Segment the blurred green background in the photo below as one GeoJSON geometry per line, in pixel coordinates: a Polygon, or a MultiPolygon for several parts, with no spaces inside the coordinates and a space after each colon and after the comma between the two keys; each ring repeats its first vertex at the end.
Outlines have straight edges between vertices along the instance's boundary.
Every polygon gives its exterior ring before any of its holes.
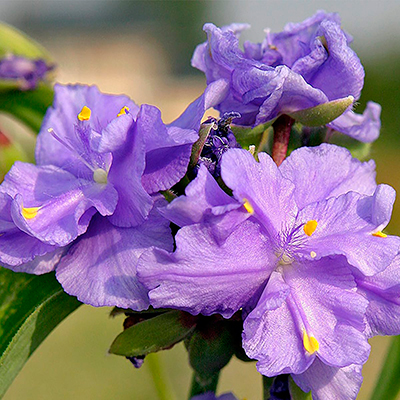
{"type": "MultiPolygon", "coordinates": [[[[381,138],[374,145],[370,156],[377,161],[378,183],[388,183],[400,191],[400,131],[400,25],[397,18],[400,13],[400,2],[394,1],[190,1],[115,1],[0,0],[0,13],[4,21],[15,25],[46,46],[58,64],[57,81],[68,83],[79,82],[98,85],[103,92],[128,94],[138,103],[149,103],[160,107],[165,121],[170,121],[180,114],[189,102],[200,95],[205,86],[205,78],[190,66],[190,59],[195,46],[206,39],[201,29],[204,22],[213,22],[219,25],[235,22],[248,22],[254,27],[244,38],[256,41],[263,40],[263,29],[269,27],[274,31],[280,31],[286,22],[300,22],[322,8],[328,11],[338,11],[342,18],[342,27],[354,36],[354,48],[360,56],[366,71],[365,85],[357,111],[362,112],[368,100],[373,100],[383,105],[381,138]]],[[[22,400],[157,399],[148,365],[136,370],[125,359],[107,354],[107,350],[113,339],[122,329],[122,317],[108,318],[110,309],[82,306],[56,329],[30,359],[5,396],[4,400],[22,400]]],[[[222,372],[219,392],[234,391],[238,397],[253,400],[261,399],[261,380],[253,363],[247,364],[234,360],[222,372]]],[[[191,375],[183,345],[179,345],[160,354],[160,360],[172,382],[179,400],[186,398],[191,375]]],[[[358,399],[366,399],[373,387],[390,339],[375,337],[372,341],[372,355],[363,370],[365,380],[358,399]]],[[[19,136],[26,132],[32,157],[33,142],[25,128],[2,116],[0,120],[0,130],[19,136]]],[[[400,204],[397,200],[392,221],[387,229],[390,233],[400,235],[400,204]]]]}

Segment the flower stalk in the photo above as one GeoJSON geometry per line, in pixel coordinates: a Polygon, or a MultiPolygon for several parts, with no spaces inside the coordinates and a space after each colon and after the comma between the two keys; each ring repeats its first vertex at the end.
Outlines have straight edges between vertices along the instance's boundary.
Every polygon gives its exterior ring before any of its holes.
{"type": "Polygon", "coordinates": [[[286,115],[281,115],[273,124],[274,135],[273,142],[272,157],[277,166],[280,166],[286,157],[290,136],[291,129],[294,123],[294,119],[286,115]]]}

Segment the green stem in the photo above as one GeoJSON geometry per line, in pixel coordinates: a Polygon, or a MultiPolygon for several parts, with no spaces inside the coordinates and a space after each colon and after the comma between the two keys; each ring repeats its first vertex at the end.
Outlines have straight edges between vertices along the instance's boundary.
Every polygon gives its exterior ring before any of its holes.
{"type": "Polygon", "coordinates": [[[196,395],[202,394],[207,392],[211,392],[215,393],[217,388],[220,372],[217,373],[206,379],[205,379],[201,377],[195,372],[193,374],[191,389],[189,396],[189,399],[196,395]]]}
{"type": "Polygon", "coordinates": [[[270,398],[270,389],[272,385],[274,378],[263,376],[262,375],[263,389],[263,399],[265,400],[269,400],[270,398]]]}
{"type": "Polygon", "coordinates": [[[150,372],[158,395],[159,400],[176,400],[176,396],[172,388],[171,384],[163,367],[158,353],[152,353],[147,355],[145,360],[145,364],[150,372]]]}
{"type": "Polygon", "coordinates": [[[392,339],[392,343],[389,349],[384,363],[373,393],[370,398],[374,400],[392,400],[396,399],[398,394],[400,391],[400,382],[399,378],[400,370],[400,336],[397,336],[392,339]]]}

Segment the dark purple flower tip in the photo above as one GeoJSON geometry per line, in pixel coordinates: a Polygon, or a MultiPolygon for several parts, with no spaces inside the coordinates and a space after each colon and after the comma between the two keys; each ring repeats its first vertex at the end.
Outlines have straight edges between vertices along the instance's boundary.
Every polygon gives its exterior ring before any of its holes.
{"type": "Polygon", "coordinates": [[[145,359],[145,356],[139,356],[135,357],[126,357],[132,364],[136,369],[141,368],[143,364],[145,359]]]}
{"type": "MultiPolygon", "coordinates": [[[[357,56],[349,46],[351,39],[340,27],[340,19],[338,15],[319,11],[312,17],[298,24],[288,24],[281,33],[271,33],[268,29],[265,40],[261,43],[245,42],[243,51],[239,46],[239,33],[248,26],[240,25],[232,25],[219,28],[210,23],[203,26],[209,40],[197,47],[192,59],[192,65],[204,72],[209,83],[222,78],[229,82],[229,93],[216,107],[222,113],[234,110],[240,113],[241,117],[236,122],[241,125],[257,125],[272,120],[282,114],[298,111],[334,100],[351,96],[358,100],[364,81],[364,70],[357,56]]],[[[341,120],[339,131],[352,136],[364,137],[360,130],[360,122],[348,118],[341,120]]],[[[365,134],[364,141],[372,141],[376,135],[376,128],[372,134],[365,134]]],[[[366,120],[371,118],[365,116],[364,125],[371,125],[366,120]]]]}
{"type": "Polygon", "coordinates": [[[17,82],[21,90],[34,90],[40,82],[45,80],[47,74],[55,68],[55,65],[46,63],[46,61],[42,59],[31,59],[11,54],[0,60],[0,80],[11,81],[17,82]]]}

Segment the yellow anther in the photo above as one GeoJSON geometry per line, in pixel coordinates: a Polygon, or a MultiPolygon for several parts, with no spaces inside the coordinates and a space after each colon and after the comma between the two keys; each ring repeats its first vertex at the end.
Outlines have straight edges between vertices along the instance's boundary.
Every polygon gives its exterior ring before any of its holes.
{"type": "Polygon", "coordinates": [[[310,236],[314,233],[316,229],[318,224],[316,220],[310,220],[305,224],[303,228],[306,235],[310,236]]]}
{"type": "Polygon", "coordinates": [[[251,214],[255,213],[254,212],[254,209],[247,199],[244,199],[245,203],[243,205],[247,212],[251,214]]]}
{"type": "Polygon", "coordinates": [[[317,256],[316,252],[312,251],[310,253],[311,258],[315,258],[317,256]]]}
{"type": "Polygon", "coordinates": [[[319,343],[316,338],[312,336],[308,336],[306,330],[303,330],[303,345],[305,349],[309,354],[313,354],[315,352],[319,350],[319,343]]]}
{"type": "Polygon", "coordinates": [[[84,106],[78,115],[78,119],[81,121],[86,121],[90,119],[91,115],[91,109],[86,106],[84,106]]]}
{"type": "Polygon", "coordinates": [[[124,106],[117,115],[117,117],[119,117],[128,113],[130,109],[128,108],[130,107],[124,106]]]}
{"type": "Polygon", "coordinates": [[[387,236],[388,235],[380,231],[377,232],[371,234],[373,235],[373,236],[382,238],[386,238],[387,236]]]}
{"type": "Polygon", "coordinates": [[[40,207],[34,207],[26,208],[22,207],[21,213],[24,218],[29,220],[35,218],[37,214],[40,207]]]}

